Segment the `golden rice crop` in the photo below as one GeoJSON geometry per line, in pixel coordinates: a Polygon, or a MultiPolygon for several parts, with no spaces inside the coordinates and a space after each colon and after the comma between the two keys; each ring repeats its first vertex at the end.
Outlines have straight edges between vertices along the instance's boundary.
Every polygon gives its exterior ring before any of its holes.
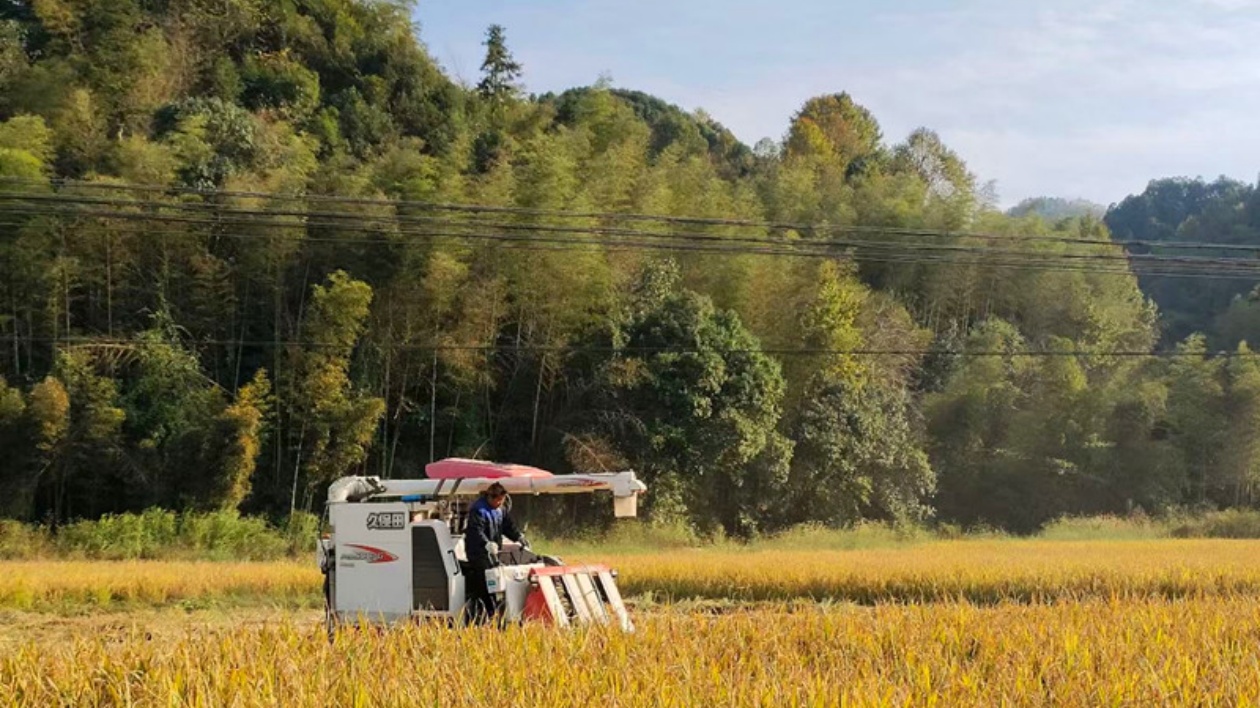
{"type": "Polygon", "coordinates": [[[1214,595],[1260,595],[1260,542],[1215,540],[1154,540],[1150,541],[997,541],[941,542],[906,548],[845,551],[770,551],[736,552],[678,551],[667,554],[618,556],[613,564],[621,572],[620,584],[626,594],[654,594],[675,600],[693,598],[763,601],[840,599],[864,603],[966,600],[979,603],[1097,598],[1114,596],[1175,597],[1214,595]]]}
{"type": "Polygon", "coordinates": [[[219,599],[231,601],[262,600],[293,606],[309,606],[318,600],[319,572],[314,566],[291,563],[229,563],[130,561],[0,561],[0,607],[24,610],[47,610],[85,606],[138,605],[163,605],[182,601],[219,599]]]}
{"type": "MultiPolygon", "coordinates": [[[[896,549],[815,552],[711,550],[622,555],[614,559],[625,593],[669,599],[705,598],[729,600],[734,610],[722,615],[686,613],[679,607],[637,612],[638,633],[628,636],[600,629],[565,633],[534,625],[502,632],[422,626],[389,631],[349,630],[330,645],[311,614],[258,628],[236,624],[155,635],[152,617],[112,620],[100,630],[0,641],[0,695],[14,705],[479,705],[483,704],[712,705],[1260,705],[1260,571],[1256,541],[1163,541],[1142,542],[946,542],[896,549]],[[802,601],[813,599],[870,602],[869,608],[802,601]]],[[[190,598],[261,599],[284,606],[317,604],[319,573],[308,563],[0,563],[0,607],[42,609],[81,605],[160,605],[190,598]]]]}
{"type": "MultiPolygon", "coordinates": [[[[1156,540],[1152,541],[953,541],[878,550],[829,551],[694,550],[655,554],[629,554],[606,558],[590,553],[566,560],[608,560],[620,573],[619,582],[625,594],[675,602],[694,598],[730,601],[836,600],[872,604],[882,602],[966,601],[975,603],[1030,602],[1113,597],[1183,597],[1260,595],[1260,541],[1156,540]]],[[[320,576],[312,563],[56,562],[0,562],[0,607],[37,610],[132,604],[160,605],[202,599],[242,602],[265,601],[294,608],[318,605],[320,576]]]]}
{"type": "Polygon", "coordinates": [[[629,636],[601,629],[567,632],[536,626],[506,630],[451,630],[431,625],[390,631],[348,630],[330,645],[319,626],[286,623],[259,628],[189,631],[175,640],[151,640],[141,631],[84,637],[70,642],[28,643],[0,654],[0,694],[16,706],[497,705],[691,706],[696,705],[1042,705],[1079,706],[1214,705],[1255,706],[1260,692],[1260,607],[1250,599],[1214,598],[1191,600],[1159,599],[982,607],[966,604],[898,605],[793,613],[750,611],[715,617],[669,613],[640,616],[638,633],[629,636]]]}

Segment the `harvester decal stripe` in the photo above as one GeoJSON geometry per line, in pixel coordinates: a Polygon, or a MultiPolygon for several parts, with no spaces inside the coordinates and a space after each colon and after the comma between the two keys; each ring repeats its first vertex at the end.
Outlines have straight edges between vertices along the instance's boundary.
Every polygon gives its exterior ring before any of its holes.
{"type": "Polygon", "coordinates": [[[347,548],[359,549],[357,551],[342,555],[342,560],[360,561],[364,561],[370,564],[376,564],[393,562],[398,560],[398,556],[392,553],[379,548],[357,544],[346,544],[347,548]]]}

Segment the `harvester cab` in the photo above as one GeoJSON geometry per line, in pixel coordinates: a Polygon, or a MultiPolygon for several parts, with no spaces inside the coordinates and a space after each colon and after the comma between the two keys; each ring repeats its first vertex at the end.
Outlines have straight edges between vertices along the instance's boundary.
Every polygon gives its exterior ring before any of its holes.
{"type": "MultiPolygon", "coordinates": [[[[637,497],[647,489],[633,472],[557,475],[533,467],[449,458],[426,466],[427,480],[385,480],[375,477],[344,477],[330,485],[327,504],[328,531],[318,545],[318,561],[323,574],[328,627],[344,622],[392,623],[422,618],[437,618],[459,623],[465,619],[467,560],[463,544],[468,508],[482,490],[497,482],[511,494],[563,494],[612,492],[616,517],[637,516],[637,497]]],[[[505,622],[540,621],[563,626],[595,623],[614,624],[629,632],[634,626],[622,601],[613,569],[603,565],[565,565],[560,559],[535,555],[531,550],[506,541],[499,550],[500,565],[485,571],[488,590],[498,595],[505,622]]]]}

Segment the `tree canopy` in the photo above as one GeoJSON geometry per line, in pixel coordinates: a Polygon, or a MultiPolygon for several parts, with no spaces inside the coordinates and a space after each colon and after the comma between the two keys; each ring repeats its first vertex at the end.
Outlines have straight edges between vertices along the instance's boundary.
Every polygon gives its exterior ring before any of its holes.
{"type": "MultiPolygon", "coordinates": [[[[1260,204],[1251,185],[1163,180],[1105,214],[1046,199],[1003,214],[964,158],[929,127],[887,138],[873,113],[844,91],[808,99],[780,138],[747,147],[711,116],[608,83],[528,97],[504,27],[487,29],[481,80],[468,89],[446,77],[419,40],[406,3],[365,0],[170,0],[17,0],[0,4],[0,236],[0,513],[55,522],[154,505],[280,514],[316,507],[328,482],[345,473],[418,476],[428,460],[455,455],[519,461],[562,471],[634,468],[652,483],[649,517],[743,537],[806,522],[843,525],[861,521],[982,523],[1025,531],[1063,514],[1255,504],[1257,376],[1245,341],[1260,339],[1256,283],[1138,275],[1112,240],[1195,240],[1254,245],[1260,204]],[[1178,357],[1145,357],[1159,342],[1178,357]]],[[[538,508],[540,521],[563,522],[567,507],[538,508]]]]}

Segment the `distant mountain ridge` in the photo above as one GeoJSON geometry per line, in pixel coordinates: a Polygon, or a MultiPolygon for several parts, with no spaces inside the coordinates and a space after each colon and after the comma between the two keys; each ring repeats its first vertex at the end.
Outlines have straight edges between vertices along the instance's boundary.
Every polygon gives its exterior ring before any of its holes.
{"type": "Polygon", "coordinates": [[[1007,211],[1008,216],[1017,218],[1032,215],[1036,215],[1052,222],[1067,218],[1074,218],[1088,216],[1095,218],[1101,218],[1107,213],[1107,207],[1084,199],[1067,199],[1056,197],[1036,197],[1024,200],[1014,207],[1007,211]]]}

